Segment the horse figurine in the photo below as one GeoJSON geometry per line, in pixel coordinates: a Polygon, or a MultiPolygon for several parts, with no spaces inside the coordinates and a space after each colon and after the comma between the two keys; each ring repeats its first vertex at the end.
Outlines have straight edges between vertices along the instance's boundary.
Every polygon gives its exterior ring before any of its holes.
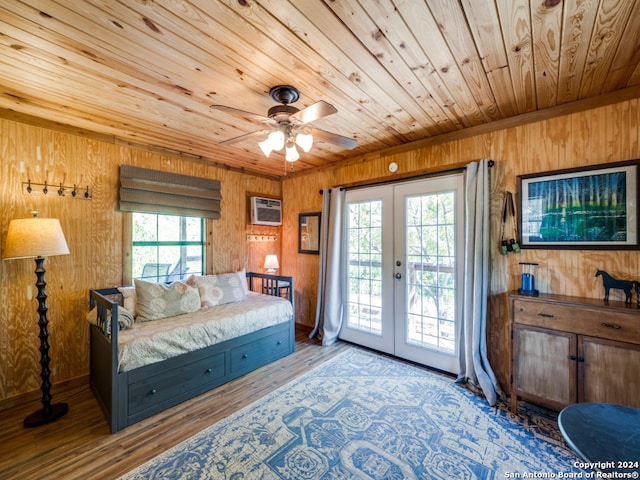
{"type": "Polygon", "coordinates": [[[608,301],[610,289],[619,289],[624,291],[625,295],[625,304],[631,304],[632,300],[632,289],[634,289],[634,281],[616,279],[603,270],[597,270],[595,277],[602,276],[603,284],[605,291],[604,301],[608,301]]]}

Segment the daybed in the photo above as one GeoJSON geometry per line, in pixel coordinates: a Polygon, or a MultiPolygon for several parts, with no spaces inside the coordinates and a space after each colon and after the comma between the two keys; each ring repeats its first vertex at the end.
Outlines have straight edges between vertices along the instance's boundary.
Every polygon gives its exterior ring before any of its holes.
{"type": "Polygon", "coordinates": [[[146,322],[131,322],[134,326],[125,330],[110,327],[120,325],[125,315],[123,289],[111,288],[90,291],[90,306],[95,313],[90,328],[90,384],[107,417],[112,433],[292,353],[294,348],[293,278],[248,272],[248,292],[243,300],[198,309],[194,312],[146,322]],[[164,338],[164,344],[156,345],[151,341],[164,338]]]}

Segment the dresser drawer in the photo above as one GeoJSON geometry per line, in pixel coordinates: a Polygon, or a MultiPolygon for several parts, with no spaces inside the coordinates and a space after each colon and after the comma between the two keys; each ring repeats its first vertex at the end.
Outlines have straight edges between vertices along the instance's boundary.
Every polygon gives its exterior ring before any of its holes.
{"type": "Polygon", "coordinates": [[[235,373],[252,370],[258,365],[268,359],[281,355],[282,352],[289,350],[289,331],[283,331],[266,337],[264,337],[232,349],[231,352],[231,372],[235,373]]]}
{"type": "Polygon", "coordinates": [[[204,385],[211,383],[225,375],[225,353],[220,353],[192,363],[169,370],[129,384],[128,411],[132,415],[181,395],[204,385]]]}
{"type": "Polygon", "coordinates": [[[578,306],[553,303],[532,301],[516,297],[513,301],[513,319],[515,323],[534,326],[596,337],[635,343],[640,343],[640,316],[637,311],[631,310],[627,313],[619,309],[609,311],[606,307],[596,308],[592,307],[586,308],[578,306]]]}

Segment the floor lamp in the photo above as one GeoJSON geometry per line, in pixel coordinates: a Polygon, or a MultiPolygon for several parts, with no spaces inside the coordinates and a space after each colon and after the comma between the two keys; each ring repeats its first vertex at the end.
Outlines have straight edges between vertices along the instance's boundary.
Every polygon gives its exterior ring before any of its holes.
{"type": "Polygon", "coordinates": [[[49,362],[48,323],[44,274],[44,257],[48,256],[70,254],[65,238],[58,220],[49,218],[38,218],[35,211],[33,218],[11,220],[8,230],[5,248],[3,254],[4,259],[34,258],[36,265],[36,280],[40,333],[41,371],[42,409],[35,412],[24,419],[24,426],[28,428],[43,425],[54,421],[65,415],[68,410],[68,405],[64,403],[52,405],[49,362]]]}

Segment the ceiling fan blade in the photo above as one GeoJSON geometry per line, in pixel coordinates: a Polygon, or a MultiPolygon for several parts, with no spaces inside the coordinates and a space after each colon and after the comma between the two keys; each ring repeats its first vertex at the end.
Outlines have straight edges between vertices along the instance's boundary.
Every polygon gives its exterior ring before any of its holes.
{"type": "Polygon", "coordinates": [[[313,128],[312,130],[312,134],[315,140],[334,144],[350,150],[357,146],[357,140],[322,130],[321,129],[313,128]]]}
{"type": "Polygon", "coordinates": [[[261,115],[222,105],[211,105],[210,108],[245,117],[263,122],[269,122],[272,120],[265,116],[261,115]]]}
{"type": "Polygon", "coordinates": [[[337,109],[332,105],[322,100],[321,100],[299,111],[291,116],[291,120],[304,124],[309,123],[326,116],[337,113],[337,109]]]}
{"type": "Polygon", "coordinates": [[[265,136],[273,130],[265,129],[264,130],[260,130],[229,139],[218,143],[218,144],[223,146],[230,145],[243,141],[256,137],[265,136]]]}

